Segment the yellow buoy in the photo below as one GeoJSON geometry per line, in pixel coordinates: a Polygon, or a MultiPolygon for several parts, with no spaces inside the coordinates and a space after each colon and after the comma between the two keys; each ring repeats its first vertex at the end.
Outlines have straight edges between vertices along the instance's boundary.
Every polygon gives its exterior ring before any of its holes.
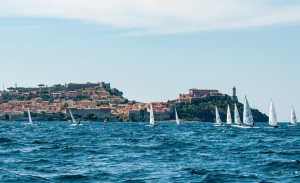
{"type": "Polygon", "coordinates": [[[107,124],[107,120],[105,120],[104,123],[107,124]]]}

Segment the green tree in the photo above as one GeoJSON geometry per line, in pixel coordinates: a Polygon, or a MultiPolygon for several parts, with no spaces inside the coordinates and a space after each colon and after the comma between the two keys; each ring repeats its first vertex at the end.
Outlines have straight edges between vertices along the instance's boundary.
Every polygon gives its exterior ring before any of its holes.
{"type": "Polygon", "coordinates": [[[6,88],[10,91],[14,91],[16,89],[12,87],[8,87],[10,88],[6,88]]]}
{"type": "Polygon", "coordinates": [[[128,103],[128,99],[126,97],[124,100],[124,103],[128,103]]]}
{"type": "Polygon", "coordinates": [[[39,84],[38,87],[44,87],[46,85],[42,84],[39,84]]]}
{"type": "Polygon", "coordinates": [[[67,108],[68,107],[68,103],[65,102],[63,105],[63,108],[67,108]]]}
{"type": "Polygon", "coordinates": [[[130,121],[133,121],[131,122],[135,121],[135,115],[130,115],[129,117],[130,121]]]}
{"type": "Polygon", "coordinates": [[[109,118],[108,119],[108,115],[105,115],[104,118],[107,122],[109,118]]]}
{"type": "Polygon", "coordinates": [[[9,120],[9,115],[7,114],[4,115],[4,120],[7,121],[9,120]]]}
{"type": "Polygon", "coordinates": [[[117,116],[116,114],[115,118],[118,122],[120,118],[118,115],[117,116]]]}
{"type": "Polygon", "coordinates": [[[57,119],[59,120],[63,120],[65,116],[62,112],[57,112],[57,117],[58,115],[57,119]]]}
{"type": "Polygon", "coordinates": [[[86,119],[90,121],[93,121],[95,115],[93,113],[89,113],[86,115],[86,119]]]}
{"type": "Polygon", "coordinates": [[[133,99],[132,104],[135,104],[137,102],[134,100],[133,99]]]}

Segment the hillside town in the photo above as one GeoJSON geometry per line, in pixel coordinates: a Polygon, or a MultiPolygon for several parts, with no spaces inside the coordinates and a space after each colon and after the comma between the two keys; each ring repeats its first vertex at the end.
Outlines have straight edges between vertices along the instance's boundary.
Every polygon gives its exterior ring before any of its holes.
{"type": "MultiPolygon", "coordinates": [[[[8,91],[4,90],[0,92],[0,120],[23,121],[27,120],[29,109],[34,120],[41,120],[48,121],[59,120],[61,121],[70,120],[70,115],[69,110],[78,120],[95,121],[102,121],[107,118],[110,121],[148,121],[149,119],[150,104],[146,103],[138,102],[134,100],[129,100],[123,97],[123,93],[115,88],[111,88],[110,83],[101,82],[95,83],[86,82],[88,83],[71,83],[63,85],[59,84],[49,87],[43,84],[39,84],[38,87],[20,87],[16,86],[7,88],[8,91]]],[[[165,102],[151,102],[154,112],[156,120],[160,121],[173,119],[175,107],[178,108],[185,103],[201,102],[213,97],[229,100],[238,101],[235,87],[234,87],[232,96],[220,93],[218,90],[214,89],[210,90],[206,89],[189,89],[189,94],[179,94],[179,98],[165,102]]]]}

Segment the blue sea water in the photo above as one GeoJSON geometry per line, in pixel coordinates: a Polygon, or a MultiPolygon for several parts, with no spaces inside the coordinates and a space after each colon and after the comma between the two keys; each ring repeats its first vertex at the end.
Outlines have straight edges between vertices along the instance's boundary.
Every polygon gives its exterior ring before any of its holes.
{"type": "Polygon", "coordinates": [[[110,123],[106,125],[102,123],[86,123],[82,126],[70,127],[68,122],[38,122],[38,126],[26,125],[21,122],[0,122],[0,182],[300,182],[300,127],[288,127],[287,124],[282,124],[276,129],[263,128],[268,124],[263,123],[257,124],[262,128],[254,129],[243,129],[232,127],[215,127],[208,123],[186,123],[182,126],[177,126],[172,123],[158,123],[157,127],[149,127],[147,123],[110,123]]]}

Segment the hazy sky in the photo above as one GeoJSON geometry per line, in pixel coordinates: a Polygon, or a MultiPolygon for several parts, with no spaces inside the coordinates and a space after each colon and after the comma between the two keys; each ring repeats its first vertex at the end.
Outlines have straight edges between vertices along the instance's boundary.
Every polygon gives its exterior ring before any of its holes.
{"type": "Polygon", "coordinates": [[[268,114],[271,99],[273,99],[279,121],[289,121],[292,104],[300,118],[300,79],[298,71],[300,67],[300,2],[295,0],[164,0],[132,0],[122,1],[112,0],[108,1],[94,0],[63,0],[2,0],[0,6],[0,61],[1,65],[0,82],[5,84],[5,88],[12,86],[17,82],[19,86],[36,86],[41,83],[46,85],[61,84],[72,82],[76,83],[105,81],[124,92],[124,97],[142,102],[161,101],[178,98],[178,93],[188,93],[188,88],[218,89],[223,93],[231,94],[233,85],[237,86],[237,93],[241,102],[246,94],[250,105],[268,114]]]}

